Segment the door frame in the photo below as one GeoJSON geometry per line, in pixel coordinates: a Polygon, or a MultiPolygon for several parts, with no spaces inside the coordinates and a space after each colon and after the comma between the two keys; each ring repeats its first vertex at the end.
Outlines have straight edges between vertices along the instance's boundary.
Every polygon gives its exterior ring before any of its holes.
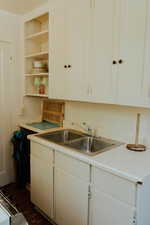
{"type": "MultiPolygon", "coordinates": [[[[1,93],[1,107],[3,108],[6,101],[5,94],[5,88],[7,89],[6,91],[9,90],[9,110],[7,107],[6,111],[10,110],[7,115],[7,117],[5,121],[8,121],[9,124],[6,125],[4,121],[2,121],[2,128],[3,130],[6,126],[6,130],[4,130],[4,133],[9,133],[7,134],[9,135],[5,137],[5,134],[4,135],[2,138],[1,148],[3,148],[2,151],[2,165],[0,165],[0,186],[3,186],[11,182],[12,180],[13,175],[12,171],[13,166],[11,152],[10,138],[12,131],[12,115],[11,111],[13,102],[12,103],[11,97],[13,93],[12,90],[13,79],[12,81],[13,76],[8,77],[5,79],[9,79],[9,83],[5,80],[4,79],[3,68],[5,67],[0,67],[1,71],[0,71],[2,75],[0,78],[1,84],[1,93]]],[[[8,47],[9,49],[9,54],[8,58],[10,61],[8,62],[10,66],[9,65],[9,70],[12,71],[12,75],[13,73],[13,62],[12,58],[13,54],[13,43],[10,41],[8,41],[0,40],[0,48],[3,48],[8,47]]],[[[0,52],[0,56],[4,57],[3,56],[3,52],[0,52]]],[[[2,112],[2,119],[4,115],[4,112],[2,112]]],[[[0,63],[3,61],[3,57],[2,60],[0,63]]]]}

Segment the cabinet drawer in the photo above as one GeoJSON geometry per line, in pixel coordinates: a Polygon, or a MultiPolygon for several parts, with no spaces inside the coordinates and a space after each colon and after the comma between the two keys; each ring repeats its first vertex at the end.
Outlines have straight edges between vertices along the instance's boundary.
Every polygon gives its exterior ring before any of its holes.
{"type": "Polygon", "coordinates": [[[94,185],[94,189],[95,188],[98,190],[100,190],[109,195],[121,201],[123,201],[130,205],[135,206],[136,190],[136,184],[133,183],[129,181],[118,176],[112,174],[108,172],[95,168],[93,168],[92,173],[92,181],[94,185]]]}
{"type": "Polygon", "coordinates": [[[66,172],[78,177],[88,182],[89,182],[90,178],[90,169],[89,165],[80,161],[76,159],[66,155],[59,152],[55,152],[55,164],[56,168],[62,169],[62,170],[66,171],[66,172]]]}
{"type": "Polygon", "coordinates": [[[53,153],[52,149],[49,148],[37,143],[33,142],[31,142],[31,155],[35,156],[39,158],[43,161],[48,162],[50,164],[54,163],[53,162],[53,153]]]}

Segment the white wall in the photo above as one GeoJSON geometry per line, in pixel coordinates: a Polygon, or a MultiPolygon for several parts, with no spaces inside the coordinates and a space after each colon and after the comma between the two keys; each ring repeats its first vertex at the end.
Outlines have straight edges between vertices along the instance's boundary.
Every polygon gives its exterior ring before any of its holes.
{"type": "MultiPolygon", "coordinates": [[[[135,140],[135,135],[136,119],[137,113],[141,113],[141,123],[140,136],[141,142],[149,146],[150,146],[150,109],[135,108],[129,107],[120,106],[112,105],[97,104],[87,103],[72,102],[68,102],[67,101],[66,106],[65,118],[67,126],[72,121],[80,124],[83,122],[87,122],[90,126],[94,128],[98,128],[99,132],[100,135],[106,137],[111,138],[128,143],[133,143],[135,140]]],[[[81,127],[75,126],[73,127],[78,129],[81,127]]]]}
{"type": "MultiPolygon", "coordinates": [[[[28,122],[38,120],[40,120],[41,112],[41,99],[33,98],[23,98],[24,92],[24,85],[23,62],[23,40],[24,36],[23,31],[23,16],[12,14],[2,10],[0,10],[0,41],[10,42],[13,47],[13,69],[10,79],[9,84],[6,88],[11,87],[11,95],[7,97],[11,105],[11,122],[10,124],[11,136],[14,130],[16,130],[17,126],[19,122],[28,122]],[[24,106],[24,108],[21,107],[24,106]]],[[[0,160],[1,165],[0,166],[0,186],[9,183],[13,180],[14,172],[12,156],[12,144],[10,144],[10,135],[8,139],[9,146],[3,151],[1,155],[4,155],[2,164],[0,160]]]]}
{"type": "Polygon", "coordinates": [[[15,13],[18,13],[20,10],[20,4],[17,4],[20,2],[17,0],[0,0],[0,9],[15,13]]]}
{"type": "Polygon", "coordinates": [[[22,13],[23,14],[28,12],[34,9],[39,7],[48,2],[48,0],[20,0],[20,2],[22,2],[20,6],[20,13],[22,13]]]}
{"type": "Polygon", "coordinates": [[[41,121],[41,107],[42,101],[41,103],[42,99],[41,98],[31,97],[24,97],[23,100],[22,104],[21,104],[19,109],[18,107],[18,114],[16,114],[17,117],[15,127],[16,128],[20,125],[18,124],[24,123],[28,123],[36,121],[41,121]],[[21,112],[22,110],[22,114],[21,112]]]}
{"type": "MultiPolygon", "coordinates": [[[[12,121],[11,119],[10,129],[14,130],[13,129],[16,122],[17,117],[16,116],[16,110],[19,106],[21,101],[21,95],[20,97],[21,90],[21,86],[20,84],[22,79],[20,61],[21,60],[20,53],[21,42],[20,35],[21,17],[0,10],[0,41],[6,41],[11,43],[13,47],[13,55],[12,53],[13,59],[13,67],[10,80],[11,84],[9,84],[7,88],[11,85],[11,95],[7,96],[10,100],[11,106],[12,106],[11,111],[11,115],[12,121]]],[[[2,164],[5,165],[0,173],[0,185],[2,185],[10,182],[11,180],[12,162],[11,145],[8,146],[11,148],[3,150],[6,157],[5,158],[5,162],[2,164]]],[[[10,141],[9,139],[8,142],[10,141]]]]}
{"type": "Polygon", "coordinates": [[[0,0],[0,9],[1,9],[14,13],[19,14],[23,14],[32,10],[35,8],[36,8],[45,3],[47,3],[48,0],[0,0]]]}

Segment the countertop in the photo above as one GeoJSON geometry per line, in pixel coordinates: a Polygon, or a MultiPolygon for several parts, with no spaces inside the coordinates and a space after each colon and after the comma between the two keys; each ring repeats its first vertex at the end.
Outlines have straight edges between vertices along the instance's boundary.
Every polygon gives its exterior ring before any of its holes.
{"type": "MultiPolygon", "coordinates": [[[[60,145],[50,142],[38,137],[37,134],[35,135],[29,135],[28,138],[33,141],[51,148],[57,151],[59,151],[65,154],[75,158],[91,165],[109,172],[116,175],[124,178],[132,182],[144,182],[145,179],[149,176],[150,176],[150,149],[148,149],[144,152],[135,152],[127,150],[126,145],[127,144],[124,144],[118,147],[116,147],[108,151],[98,154],[95,156],[89,156],[60,145]]],[[[63,128],[59,128],[57,129],[53,129],[42,133],[52,132],[57,130],[61,130],[63,128]]]]}

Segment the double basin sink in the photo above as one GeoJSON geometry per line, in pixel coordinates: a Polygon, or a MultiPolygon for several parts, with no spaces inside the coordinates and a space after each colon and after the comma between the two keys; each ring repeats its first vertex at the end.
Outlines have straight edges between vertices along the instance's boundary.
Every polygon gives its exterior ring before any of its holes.
{"type": "Polygon", "coordinates": [[[110,150],[115,147],[120,146],[122,143],[112,140],[100,137],[101,138],[98,138],[90,136],[89,135],[75,130],[69,129],[63,129],[65,130],[61,130],[53,132],[36,135],[39,137],[46,140],[57,144],[63,146],[67,147],[71,149],[82,153],[87,154],[91,156],[110,150]]]}

